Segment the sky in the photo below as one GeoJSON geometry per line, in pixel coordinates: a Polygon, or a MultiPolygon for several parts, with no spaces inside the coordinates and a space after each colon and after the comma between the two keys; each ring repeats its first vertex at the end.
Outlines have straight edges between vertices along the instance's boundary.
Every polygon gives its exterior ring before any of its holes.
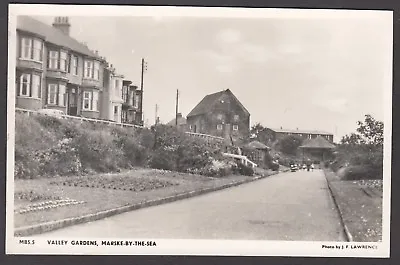
{"type": "MultiPolygon", "coordinates": [[[[144,115],[147,122],[152,125],[155,120],[155,105],[158,104],[158,114],[162,122],[168,122],[175,117],[176,90],[179,90],[179,112],[186,116],[205,95],[229,88],[249,111],[251,115],[251,124],[260,123],[265,127],[326,131],[334,133],[336,142],[344,135],[355,131],[358,120],[363,120],[365,114],[370,114],[378,120],[384,120],[384,89],[387,89],[388,64],[391,60],[391,25],[377,13],[367,15],[308,18],[213,17],[179,17],[157,16],[135,17],[131,16],[97,17],[70,16],[71,36],[87,44],[114,65],[118,73],[140,86],[141,57],[148,61],[148,69],[144,76],[144,115]]],[[[53,17],[36,17],[42,21],[51,25],[53,17]]]]}

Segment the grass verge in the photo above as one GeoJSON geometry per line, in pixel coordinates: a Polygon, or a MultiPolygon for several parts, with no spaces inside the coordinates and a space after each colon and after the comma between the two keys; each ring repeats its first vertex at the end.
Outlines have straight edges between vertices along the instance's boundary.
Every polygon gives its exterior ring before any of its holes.
{"type": "Polygon", "coordinates": [[[48,179],[15,180],[15,200],[14,227],[17,228],[70,218],[79,217],[125,206],[132,205],[197,190],[223,186],[229,183],[242,181],[253,177],[233,175],[221,178],[214,178],[197,175],[159,170],[141,168],[116,174],[100,174],[92,176],[72,177],[60,177],[48,179]]]}
{"type": "Polygon", "coordinates": [[[371,187],[364,181],[345,181],[336,176],[336,174],[331,171],[325,170],[325,174],[328,181],[334,197],[340,211],[343,221],[355,242],[378,242],[382,240],[382,194],[378,189],[374,189],[371,193],[371,187]]]}

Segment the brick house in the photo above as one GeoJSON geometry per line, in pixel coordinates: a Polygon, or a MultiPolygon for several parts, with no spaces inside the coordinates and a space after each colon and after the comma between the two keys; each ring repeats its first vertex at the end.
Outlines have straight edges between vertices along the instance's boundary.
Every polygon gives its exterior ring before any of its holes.
{"type": "MultiPolygon", "coordinates": [[[[76,40],[69,35],[71,25],[68,17],[55,17],[52,26],[39,21],[28,16],[18,16],[16,32],[16,78],[15,83],[16,93],[16,107],[31,110],[37,110],[45,108],[60,110],[69,115],[111,120],[119,122],[122,120],[122,76],[115,73],[115,69],[96,51],[90,50],[87,45],[76,40]]],[[[141,118],[141,110],[139,110],[141,118]]]]}
{"type": "Polygon", "coordinates": [[[246,108],[241,103],[231,91],[228,89],[205,96],[187,116],[187,121],[188,131],[192,132],[212,135],[222,137],[229,140],[240,140],[249,136],[250,122],[250,114],[246,108]]]}
{"type": "Polygon", "coordinates": [[[299,137],[303,139],[304,140],[310,139],[314,139],[320,136],[324,138],[330,142],[333,142],[333,134],[328,132],[313,130],[304,130],[294,129],[296,130],[288,129],[284,129],[282,128],[278,129],[266,128],[266,131],[271,138],[272,142],[273,141],[279,140],[289,135],[294,135],[299,137]]]}

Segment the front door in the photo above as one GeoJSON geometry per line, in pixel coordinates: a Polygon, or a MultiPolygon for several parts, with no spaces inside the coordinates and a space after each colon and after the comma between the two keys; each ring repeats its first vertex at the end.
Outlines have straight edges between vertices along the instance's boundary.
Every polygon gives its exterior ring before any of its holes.
{"type": "Polygon", "coordinates": [[[77,89],[75,88],[71,88],[69,89],[68,98],[68,108],[67,113],[69,115],[76,116],[77,114],[77,94],[78,96],[77,89]]]}

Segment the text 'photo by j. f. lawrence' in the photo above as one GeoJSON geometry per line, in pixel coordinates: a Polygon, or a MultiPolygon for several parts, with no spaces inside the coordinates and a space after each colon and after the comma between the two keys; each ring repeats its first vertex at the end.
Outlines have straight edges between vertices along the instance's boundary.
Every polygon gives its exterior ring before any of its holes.
{"type": "Polygon", "coordinates": [[[333,10],[170,7],[27,5],[10,5],[9,32],[7,203],[7,254],[105,254],[220,255],[389,257],[390,235],[392,37],[392,12],[367,10],[333,10]]]}

